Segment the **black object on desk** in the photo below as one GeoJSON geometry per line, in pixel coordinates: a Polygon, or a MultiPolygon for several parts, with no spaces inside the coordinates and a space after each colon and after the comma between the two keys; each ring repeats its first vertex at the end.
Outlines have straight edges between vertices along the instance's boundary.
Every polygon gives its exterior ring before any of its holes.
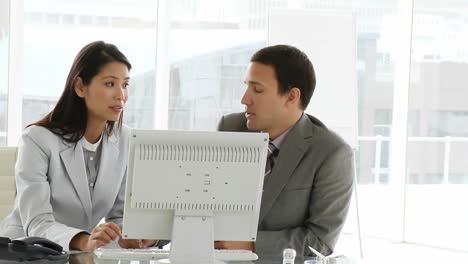
{"type": "Polygon", "coordinates": [[[68,254],[65,252],[63,252],[63,248],[59,245],[47,239],[39,237],[28,237],[12,240],[6,237],[0,237],[0,260],[14,261],[19,262],[23,262],[41,260],[45,260],[56,263],[64,263],[68,261],[68,254]]]}

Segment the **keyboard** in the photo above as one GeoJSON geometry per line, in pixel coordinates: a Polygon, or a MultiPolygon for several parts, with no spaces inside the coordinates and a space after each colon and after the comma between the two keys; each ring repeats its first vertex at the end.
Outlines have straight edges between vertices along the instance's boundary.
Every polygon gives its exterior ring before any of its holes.
{"type": "Polygon", "coordinates": [[[99,248],[93,252],[99,259],[130,260],[157,260],[167,258],[169,257],[169,250],[155,248],[141,249],[133,249],[111,248],[99,248]]]}
{"type": "MultiPolygon", "coordinates": [[[[154,248],[142,249],[132,249],[110,248],[100,248],[94,251],[95,255],[100,259],[127,260],[157,260],[162,259],[169,258],[170,251],[165,249],[154,248]]],[[[222,261],[250,261],[257,260],[258,256],[251,251],[247,250],[221,250],[215,249],[214,254],[216,259],[222,261]]]]}

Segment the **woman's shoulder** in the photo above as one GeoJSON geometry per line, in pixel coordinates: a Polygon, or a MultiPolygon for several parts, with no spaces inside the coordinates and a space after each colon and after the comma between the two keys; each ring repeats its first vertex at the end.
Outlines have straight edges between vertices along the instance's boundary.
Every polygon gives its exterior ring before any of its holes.
{"type": "Polygon", "coordinates": [[[24,129],[22,135],[25,136],[35,139],[45,138],[52,137],[56,136],[56,135],[52,133],[49,129],[42,126],[34,125],[32,125],[24,129]]]}
{"type": "Polygon", "coordinates": [[[28,138],[35,142],[36,144],[43,145],[48,145],[60,142],[62,142],[62,139],[47,128],[40,126],[36,125],[32,125],[24,129],[22,135],[22,139],[28,138]]]}

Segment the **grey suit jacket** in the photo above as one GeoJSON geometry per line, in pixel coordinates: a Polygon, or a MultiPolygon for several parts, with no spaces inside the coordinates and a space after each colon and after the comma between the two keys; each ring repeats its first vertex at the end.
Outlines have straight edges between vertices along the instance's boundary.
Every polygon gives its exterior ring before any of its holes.
{"type": "Polygon", "coordinates": [[[48,129],[38,126],[32,126],[24,130],[18,146],[18,156],[15,170],[17,190],[17,195],[14,208],[11,214],[4,219],[0,226],[0,236],[15,238],[26,236],[37,236],[47,238],[61,245],[65,251],[69,249],[70,240],[79,232],[91,232],[103,217],[120,225],[122,220],[128,152],[128,145],[129,129],[123,126],[120,132],[115,128],[113,136],[103,138],[100,165],[96,183],[92,194],[90,193],[86,173],[82,144],[79,142],[75,145],[64,141],[58,136],[52,133],[48,129]]]}
{"type": "MultiPolygon", "coordinates": [[[[354,182],[353,153],[351,148],[338,136],[329,130],[317,119],[304,113],[301,118],[291,130],[282,143],[271,174],[267,177],[264,184],[255,250],[260,255],[281,255],[284,248],[294,248],[298,255],[313,255],[307,246],[311,246],[326,255],[331,254],[345,221],[350,202],[354,182]]],[[[246,119],[244,113],[237,113],[223,117],[218,126],[219,131],[235,131],[244,132],[249,131],[246,125],[246,119]]]]}

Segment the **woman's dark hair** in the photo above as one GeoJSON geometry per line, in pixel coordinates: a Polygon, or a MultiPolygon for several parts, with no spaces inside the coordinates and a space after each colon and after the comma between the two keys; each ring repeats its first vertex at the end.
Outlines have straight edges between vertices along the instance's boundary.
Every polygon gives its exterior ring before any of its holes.
{"type": "Polygon", "coordinates": [[[301,103],[302,109],[306,109],[310,101],[315,88],[316,82],[315,72],[311,62],[305,53],[295,47],[287,45],[276,45],[272,46],[266,47],[258,51],[252,56],[250,61],[270,65],[274,68],[276,76],[279,86],[278,90],[279,94],[284,94],[296,86],[301,92],[301,103]]]}
{"type": "MultiPolygon", "coordinates": [[[[68,142],[75,143],[82,138],[86,130],[88,113],[84,99],[79,97],[75,91],[75,84],[79,76],[84,85],[88,85],[94,76],[98,74],[102,67],[111,62],[119,62],[125,64],[130,71],[131,65],[125,55],[114,45],[101,41],[97,41],[89,44],[82,48],[75,58],[65,84],[64,90],[56,105],[53,110],[40,120],[27,126],[35,125],[44,127],[68,142]]],[[[115,121],[107,121],[107,125],[106,132],[108,136],[112,134],[115,121]]],[[[123,117],[122,111],[118,123],[118,129],[121,129],[123,117]]]]}

